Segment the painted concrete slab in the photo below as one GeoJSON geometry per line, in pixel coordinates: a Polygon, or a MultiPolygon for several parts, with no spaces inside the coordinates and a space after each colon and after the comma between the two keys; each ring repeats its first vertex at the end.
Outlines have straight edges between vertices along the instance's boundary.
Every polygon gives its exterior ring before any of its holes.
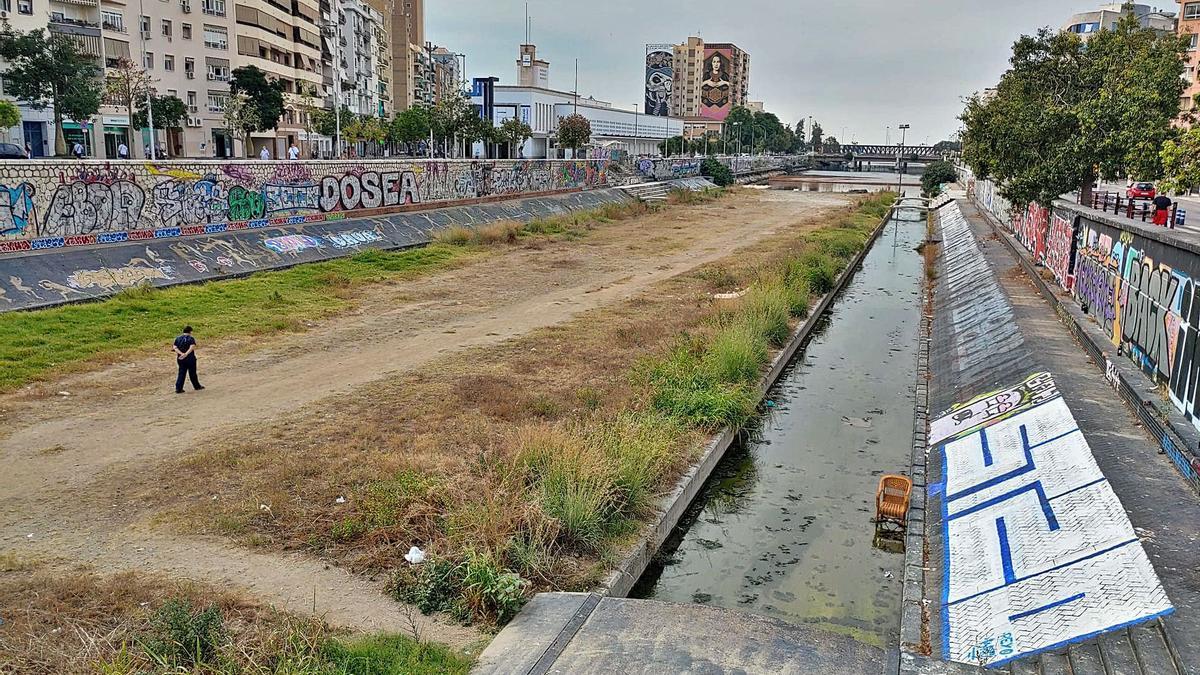
{"type": "MultiPolygon", "coordinates": [[[[941,445],[944,460],[943,503],[944,538],[947,544],[944,566],[942,630],[944,657],[964,663],[1001,663],[1169,613],[1172,608],[1120,502],[1100,470],[1069,408],[1059,395],[1017,414],[985,425],[977,431],[941,445]]],[[[1033,378],[1047,386],[1043,393],[1054,391],[1049,373],[1039,373],[1033,378]]],[[[955,416],[953,410],[938,421],[955,416]]]]}

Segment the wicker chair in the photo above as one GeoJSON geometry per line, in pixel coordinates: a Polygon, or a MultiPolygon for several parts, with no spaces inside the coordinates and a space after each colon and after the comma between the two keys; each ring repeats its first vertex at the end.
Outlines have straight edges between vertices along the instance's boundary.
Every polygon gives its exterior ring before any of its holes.
{"type": "Polygon", "coordinates": [[[896,526],[901,530],[906,529],[906,518],[909,508],[913,483],[911,479],[905,476],[897,475],[883,475],[880,480],[876,498],[876,522],[877,526],[888,524],[896,526]]]}

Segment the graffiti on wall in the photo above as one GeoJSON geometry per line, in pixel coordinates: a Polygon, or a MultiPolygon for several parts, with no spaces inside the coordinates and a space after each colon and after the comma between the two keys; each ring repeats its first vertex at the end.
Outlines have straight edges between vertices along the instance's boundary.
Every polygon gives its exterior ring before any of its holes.
{"type": "Polygon", "coordinates": [[[77,245],[217,233],[230,230],[325,221],[351,213],[366,215],[419,205],[428,206],[472,200],[603,187],[608,186],[608,160],[566,161],[551,160],[481,161],[336,162],[252,162],[223,164],[199,162],[100,164],[70,173],[61,171],[61,164],[37,161],[0,164],[0,252],[26,251],[77,245]]]}
{"type": "Polygon", "coordinates": [[[1035,262],[1043,260],[1045,253],[1045,240],[1049,226],[1049,210],[1036,203],[1031,203],[1023,210],[1013,215],[1011,229],[1015,237],[1026,249],[1030,251],[1035,262]]]}
{"type": "Polygon", "coordinates": [[[1045,246],[1044,259],[1045,266],[1050,269],[1056,280],[1063,288],[1069,291],[1074,287],[1074,269],[1075,237],[1074,227],[1071,221],[1058,213],[1054,213],[1051,218],[1045,246]]]}
{"type": "Polygon", "coordinates": [[[734,91],[732,81],[732,50],[728,48],[706,48],[704,52],[703,79],[701,86],[701,96],[700,115],[706,118],[721,121],[727,117],[733,105],[734,91]]]}

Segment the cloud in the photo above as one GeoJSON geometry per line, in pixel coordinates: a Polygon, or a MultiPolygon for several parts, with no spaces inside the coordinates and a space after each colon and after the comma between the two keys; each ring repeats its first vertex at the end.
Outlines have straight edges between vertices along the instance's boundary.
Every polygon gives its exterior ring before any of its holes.
{"type": "MultiPolygon", "coordinates": [[[[1103,0],[841,0],[834,2],[811,0],[600,0],[530,0],[533,36],[540,57],[551,61],[551,86],[564,90],[573,89],[575,59],[579,59],[579,91],[630,109],[642,100],[645,43],[681,42],[697,32],[708,42],[733,42],[751,54],[751,96],[790,124],[810,114],[830,133],[865,142],[883,142],[886,127],[910,123],[909,142],[936,142],[956,132],[962,97],[995,83],[1006,68],[1011,45],[1018,36],[1046,25],[1060,26],[1075,12],[1093,9],[1103,0]]],[[[524,0],[428,0],[427,5],[427,39],[467,55],[467,76],[498,76],[503,84],[515,83],[518,45],[525,40],[524,0]]]]}

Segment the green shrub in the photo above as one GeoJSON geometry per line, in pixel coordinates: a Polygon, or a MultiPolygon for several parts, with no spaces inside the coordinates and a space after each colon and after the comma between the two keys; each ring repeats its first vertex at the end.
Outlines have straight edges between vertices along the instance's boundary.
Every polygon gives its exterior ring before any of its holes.
{"type": "Polygon", "coordinates": [[[789,275],[794,275],[805,283],[811,292],[819,296],[828,293],[833,287],[836,281],[837,271],[829,257],[818,252],[813,251],[805,254],[789,268],[789,275]]]}
{"type": "Polygon", "coordinates": [[[415,581],[400,586],[397,590],[398,598],[415,606],[423,613],[428,614],[445,611],[453,613],[455,603],[460,600],[463,577],[463,571],[459,565],[448,559],[437,557],[429,557],[418,567],[415,581]]]}
{"type": "Polygon", "coordinates": [[[586,445],[602,454],[610,471],[612,486],[612,507],[615,517],[630,517],[642,514],[652,509],[655,488],[680,458],[675,451],[678,440],[684,431],[678,422],[666,416],[652,412],[625,411],[612,418],[587,429],[586,445]]]}
{"type": "Polygon", "coordinates": [[[151,619],[150,633],[141,641],[148,656],[161,666],[174,669],[206,664],[214,659],[226,638],[222,615],[214,605],[197,611],[187,599],[169,599],[156,611],[151,619]]]}
{"type": "Polygon", "coordinates": [[[744,384],[722,383],[702,368],[701,358],[691,346],[681,343],[665,359],[651,364],[648,374],[651,390],[651,401],[655,409],[687,425],[707,429],[741,425],[752,415],[756,404],[756,390],[744,384]]]}
{"type": "Polygon", "coordinates": [[[467,603],[475,616],[487,617],[501,624],[508,622],[519,611],[525,600],[524,593],[529,584],[517,574],[503,569],[492,554],[469,552],[465,563],[462,584],[467,603]]]}
{"type": "Polygon", "coordinates": [[[269,672],[282,673],[319,673],[323,675],[434,675],[466,675],[472,666],[471,661],[442,645],[415,641],[409,637],[396,635],[381,635],[351,641],[327,640],[321,648],[321,658],[334,668],[314,670],[302,669],[290,670],[276,669],[269,672]]]}
{"type": "Polygon", "coordinates": [[[701,164],[701,175],[709,177],[715,184],[721,187],[726,187],[732,185],[735,181],[733,174],[729,168],[717,160],[713,157],[706,157],[701,164]]]}
{"type": "Polygon", "coordinates": [[[740,318],[751,331],[763,337],[773,346],[783,346],[791,335],[789,323],[794,308],[797,304],[792,292],[783,282],[778,283],[759,283],[751,287],[742,299],[742,304],[739,312],[740,318]]]}

